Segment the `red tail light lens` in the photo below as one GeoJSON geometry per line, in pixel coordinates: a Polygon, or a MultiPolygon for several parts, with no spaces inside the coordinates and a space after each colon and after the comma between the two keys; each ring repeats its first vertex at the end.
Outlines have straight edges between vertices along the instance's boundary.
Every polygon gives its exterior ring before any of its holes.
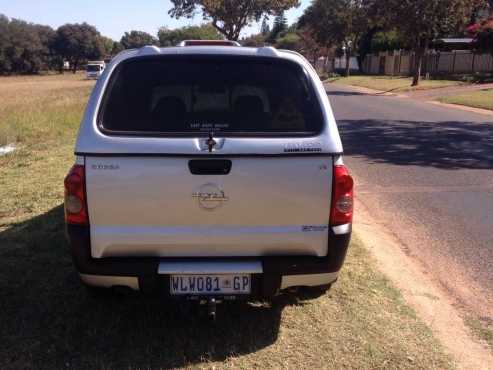
{"type": "Polygon", "coordinates": [[[65,189],[65,200],[64,204],[65,208],[65,219],[67,224],[84,225],[89,225],[87,208],[85,182],[85,167],[82,165],[74,165],[69,172],[64,181],[65,189]]]}
{"type": "Polygon", "coordinates": [[[330,220],[330,225],[333,226],[341,225],[351,223],[353,218],[353,190],[354,182],[347,169],[344,165],[335,165],[334,167],[332,197],[330,220]]]}

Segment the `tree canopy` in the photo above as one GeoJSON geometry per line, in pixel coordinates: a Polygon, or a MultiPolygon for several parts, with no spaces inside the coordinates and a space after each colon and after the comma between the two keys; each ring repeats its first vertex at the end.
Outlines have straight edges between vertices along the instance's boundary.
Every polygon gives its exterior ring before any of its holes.
{"type": "Polygon", "coordinates": [[[174,6],[168,13],[173,17],[178,18],[184,17],[191,18],[199,12],[200,12],[205,20],[210,21],[213,27],[214,27],[229,40],[238,40],[242,29],[254,21],[259,21],[265,15],[275,15],[282,11],[299,5],[299,0],[193,0],[171,0],[174,6]]]}
{"type": "Polygon", "coordinates": [[[270,27],[269,25],[267,16],[264,16],[263,20],[262,21],[261,27],[261,31],[260,31],[263,36],[265,36],[269,35],[270,31],[270,27]]]}
{"type": "Polygon", "coordinates": [[[181,28],[175,29],[169,29],[163,26],[158,32],[159,45],[165,47],[170,46],[175,46],[184,40],[220,40],[224,37],[210,24],[204,24],[199,26],[189,26],[181,28]]]}
{"type": "Polygon", "coordinates": [[[447,36],[460,36],[469,22],[474,18],[474,14],[487,6],[486,0],[314,0],[299,20],[300,27],[310,32],[318,43],[329,46],[335,46],[343,48],[348,56],[354,55],[354,51],[358,48],[362,56],[371,50],[377,52],[380,48],[401,47],[407,47],[413,50],[416,56],[413,68],[415,72],[413,84],[418,84],[420,75],[423,56],[430,43],[437,38],[447,36]]]}
{"type": "Polygon", "coordinates": [[[481,53],[490,53],[493,57],[493,16],[473,26],[475,27],[469,29],[474,29],[472,36],[475,38],[474,45],[475,49],[481,53]]]}
{"type": "Polygon", "coordinates": [[[414,49],[416,57],[416,61],[413,85],[418,85],[420,80],[422,63],[423,57],[430,43],[435,39],[443,35],[458,33],[464,28],[470,20],[472,13],[478,6],[482,4],[486,5],[484,0],[390,0],[389,10],[393,16],[393,23],[402,38],[414,49]]]}
{"type": "Polygon", "coordinates": [[[46,69],[50,67],[52,63],[52,46],[55,35],[55,31],[50,27],[29,23],[16,19],[10,19],[5,16],[0,14],[0,73],[37,73],[42,69],[46,69]]]}
{"type": "Polygon", "coordinates": [[[125,32],[120,41],[120,43],[124,49],[128,49],[139,48],[148,45],[157,45],[157,39],[153,36],[146,32],[142,31],[133,30],[129,32],[125,32]]]}
{"type": "Polygon", "coordinates": [[[277,38],[281,36],[287,30],[288,26],[287,18],[285,16],[284,11],[281,11],[274,19],[274,23],[271,31],[267,39],[270,43],[274,43],[277,38]]]}
{"type": "Polygon", "coordinates": [[[70,62],[74,73],[75,73],[79,65],[89,59],[99,59],[103,57],[105,53],[105,49],[101,35],[94,26],[92,26],[86,23],[80,24],[66,24],[57,28],[56,35],[54,42],[54,49],[61,58],[70,62]]]}
{"type": "Polygon", "coordinates": [[[308,7],[300,19],[299,25],[310,30],[316,40],[323,45],[344,47],[347,53],[346,75],[349,75],[349,58],[353,55],[353,51],[358,44],[361,37],[369,26],[369,19],[367,15],[368,8],[368,3],[363,0],[315,0],[310,7],[308,7]]]}
{"type": "Polygon", "coordinates": [[[280,49],[296,50],[300,47],[299,45],[301,41],[301,37],[296,33],[286,33],[285,35],[279,38],[276,42],[276,47],[280,49]]]}

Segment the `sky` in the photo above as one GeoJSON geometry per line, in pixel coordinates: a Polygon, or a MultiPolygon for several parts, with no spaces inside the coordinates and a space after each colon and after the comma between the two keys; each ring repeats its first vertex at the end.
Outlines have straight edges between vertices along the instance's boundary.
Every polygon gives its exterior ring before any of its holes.
{"type": "MultiPolygon", "coordinates": [[[[194,19],[173,19],[168,15],[168,11],[172,6],[170,0],[85,0],[81,1],[69,0],[0,0],[0,13],[10,18],[18,18],[30,22],[47,25],[56,28],[65,23],[79,23],[86,22],[95,26],[102,34],[115,40],[119,40],[125,31],[136,30],[145,31],[155,36],[159,28],[165,26],[173,28],[204,23],[201,15],[197,15],[194,19]]],[[[286,14],[289,23],[296,21],[306,7],[310,4],[310,0],[300,0],[301,5],[297,8],[289,10],[286,14]]],[[[242,36],[258,32],[261,24],[253,24],[242,32],[242,36]]]]}

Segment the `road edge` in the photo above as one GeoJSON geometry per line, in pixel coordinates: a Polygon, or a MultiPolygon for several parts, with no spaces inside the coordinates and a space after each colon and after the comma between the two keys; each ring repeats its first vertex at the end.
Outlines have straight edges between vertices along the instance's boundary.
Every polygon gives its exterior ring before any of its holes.
{"type": "Polygon", "coordinates": [[[395,93],[388,91],[377,90],[364,87],[355,85],[337,84],[337,82],[330,82],[326,80],[327,81],[323,81],[324,86],[329,85],[333,85],[350,88],[358,92],[369,95],[386,96],[403,97],[407,97],[406,95],[395,93]]]}
{"type": "Polygon", "coordinates": [[[367,208],[360,200],[356,198],[356,215],[354,227],[356,233],[364,246],[377,261],[377,268],[391,280],[401,292],[408,305],[413,308],[425,324],[429,326],[436,337],[453,357],[459,369],[474,369],[493,370],[493,356],[486,344],[479,342],[466,325],[459,310],[455,307],[452,298],[433,281],[424,268],[407,255],[396,237],[383,225],[373,218],[367,208]]]}
{"type": "Polygon", "coordinates": [[[348,88],[366,95],[383,96],[400,98],[404,98],[412,100],[436,105],[444,107],[449,108],[465,111],[473,113],[486,115],[493,116],[493,111],[486,109],[476,108],[458,104],[445,103],[435,100],[419,100],[412,97],[408,95],[404,92],[400,93],[393,93],[388,91],[384,91],[371,89],[364,87],[352,85],[348,85],[338,84],[335,82],[331,82],[323,81],[324,86],[331,84],[339,86],[348,88]]]}
{"type": "Polygon", "coordinates": [[[444,107],[456,109],[474,113],[487,115],[492,116],[493,116],[493,111],[491,110],[479,108],[472,107],[464,105],[457,104],[445,103],[439,101],[433,100],[426,100],[428,103],[444,107]]]}

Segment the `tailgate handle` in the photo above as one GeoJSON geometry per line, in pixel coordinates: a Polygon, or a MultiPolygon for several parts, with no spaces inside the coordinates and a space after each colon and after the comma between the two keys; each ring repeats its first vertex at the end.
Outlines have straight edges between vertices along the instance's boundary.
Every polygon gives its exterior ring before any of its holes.
{"type": "Polygon", "coordinates": [[[226,175],[230,172],[232,164],[231,160],[217,160],[190,160],[188,163],[189,168],[191,173],[195,175],[226,175]]]}

